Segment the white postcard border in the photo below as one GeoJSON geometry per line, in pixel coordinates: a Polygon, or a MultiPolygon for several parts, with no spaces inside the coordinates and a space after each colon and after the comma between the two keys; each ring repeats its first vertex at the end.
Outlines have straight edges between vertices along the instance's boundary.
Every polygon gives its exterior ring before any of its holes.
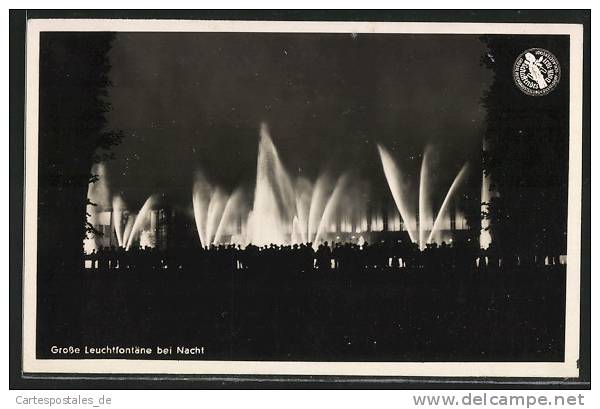
{"type": "Polygon", "coordinates": [[[24,373],[85,374],[183,374],[232,375],[343,375],[368,376],[504,377],[575,377],[579,376],[580,291],[582,147],[583,25],[577,24],[506,23],[439,23],[363,22],[273,21],[174,20],[78,19],[33,19],[28,21],[26,43],[26,103],[24,231],[23,318],[23,369],[24,373]],[[97,359],[36,359],[37,220],[39,45],[39,38],[42,31],[184,32],[343,33],[469,34],[535,34],[566,35],[570,36],[570,106],[569,167],[565,339],[565,356],[563,362],[306,362],[254,361],[208,361],[97,359]]]}

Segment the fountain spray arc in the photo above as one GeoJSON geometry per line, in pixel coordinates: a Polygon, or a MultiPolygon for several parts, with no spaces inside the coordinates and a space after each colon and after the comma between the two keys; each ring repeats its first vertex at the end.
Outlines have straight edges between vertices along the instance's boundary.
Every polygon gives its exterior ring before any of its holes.
{"type": "Polygon", "coordinates": [[[432,150],[431,146],[427,146],[424,151],[421,165],[419,185],[418,216],[410,206],[407,198],[409,194],[409,184],[396,162],[386,148],[379,144],[377,146],[385,176],[399,213],[407,226],[407,230],[412,241],[418,244],[422,251],[427,244],[433,242],[440,230],[442,221],[447,216],[449,203],[456,194],[465,177],[468,167],[465,163],[453,181],[434,220],[431,210],[431,158],[432,150]],[[412,226],[418,225],[418,233],[412,226]]]}
{"type": "Polygon", "coordinates": [[[325,232],[326,227],[329,223],[329,221],[333,219],[335,210],[338,206],[342,195],[344,190],[347,186],[349,178],[349,174],[343,174],[338,180],[332,193],[328,200],[323,212],[314,241],[314,247],[316,247],[325,232]]]}
{"type": "Polygon", "coordinates": [[[212,185],[201,171],[196,171],[194,177],[192,202],[195,222],[198,234],[202,247],[208,247],[212,244],[219,244],[227,226],[235,217],[235,213],[238,208],[241,201],[241,190],[237,189],[230,195],[220,188],[212,185]]]}
{"type": "MultiPolygon", "coordinates": [[[[129,234],[128,235],[125,248],[129,250],[136,236],[140,234],[147,220],[149,213],[155,205],[157,201],[157,195],[153,195],[147,198],[139,212],[134,221],[129,234]]],[[[127,232],[127,226],[126,229],[127,232]]]]}
{"type": "Polygon", "coordinates": [[[377,146],[386,179],[396,205],[401,217],[405,223],[406,229],[412,242],[418,242],[418,232],[415,231],[416,224],[416,216],[414,211],[412,211],[407,198],[409,195],[409,185],[408,181],[402,173],[394,160],[388,150],[378,143],[377,146]]]}
{"type": "Polygon", "coordinates": [[[468,165],[469,164],[465,163],[455,178],[444,199],[429,235],[426,243],[431,243],[434,239],[434,235],[439,231],[441,222],[447,214],[448,210],[448,206],[451,198],[455,195],[457,190],[463,181],[466,176],[468,169],[468,165]]]}

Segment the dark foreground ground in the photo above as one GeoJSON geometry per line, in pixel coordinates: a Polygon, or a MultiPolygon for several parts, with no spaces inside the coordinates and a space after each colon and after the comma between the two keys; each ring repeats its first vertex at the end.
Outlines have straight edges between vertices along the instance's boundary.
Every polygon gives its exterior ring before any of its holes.
{"type": "Polygon", "coordinates": [[[101,271],[85,270],[58,282],[39,299],[38,330],[38,358],[135,358],[148,359],[148,355],[57,355],[50,352],[52,346],[100,347],[105,346],[142,346],[151,348],[173,346],[204,347],[204,355],[163,355],[162,359],[284,360],[343,361],[562,361],[564,344],[565,270],[564,266],[514,267],[510,270],[430,271],[420,268],[363,270],[351,272],[313,270],[307,273],[297,272],[233,270],[216,272],[171,270],[101,271]]]}

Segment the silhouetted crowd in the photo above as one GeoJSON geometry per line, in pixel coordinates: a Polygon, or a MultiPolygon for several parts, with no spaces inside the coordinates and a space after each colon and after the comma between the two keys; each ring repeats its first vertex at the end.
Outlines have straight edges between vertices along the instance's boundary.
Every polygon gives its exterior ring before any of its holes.
{"type": "Polygon", "coordinates": [[[433,243],[421,251],[416,243],[382,241],[374,244],[332,243],[324,242],[314,249],[312,243],[288,245],[279,245],[273,244],[261,246],[250,244],[244,248],[239,245],[212,245],[206,248],[187,248],[163,250],[147,247],[133,247],[127,250],[121,247],[106,247],[85,255],[85,268],[101,270],[144,269],[150,270],[171,269],[190,269],[206,267],[213,269],[259,270],[276,269],[300,271],[319,270],[341,270],[422,268],[431,269],[439,269],[505,268],[524,264],[537,265],[557,265],[563,262],[558,254],[530,256],[516,255],[501,255],[493,248],[482,250],[465,244],[449,245],[444,242],[440,245],[433,243]]]}

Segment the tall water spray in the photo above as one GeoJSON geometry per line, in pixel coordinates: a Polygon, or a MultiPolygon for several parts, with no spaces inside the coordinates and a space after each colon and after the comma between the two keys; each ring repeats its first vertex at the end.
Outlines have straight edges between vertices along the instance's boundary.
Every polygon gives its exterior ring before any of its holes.
{"type": "Polygon", "coordinates": [[[125,245],[123,235],[123,227],[122,225],[123,221],[122,219],[124,210],[127,210],[124,202],[120,195],[115,195],[112,202],[113,214],[113,219],[115,231],[119,247],[123,247],[125,245]]]}
{"type": "Polygon", "coordinates": [[[393,198],[401,217],[403,220],[410,238],[412,242],[417,242],[418,238],[413,226],[417,226],[415,212],[411,210],[407,197],[409,197],[409,185],[400,171],[388,150],[381,145],[379,143],[377,146],[385,176],[393,198]]]}
{"type": "Polygon", "coordinates": [[[334,189],[334,181],[329,174],[325,172],[318,177],[313,191],[310,203],[308,223],[308,231],[307,242],[316,242],[316,235],[323,216],[326,204],[334,189]]]}
{"type": "Polygon", "coordinates": [[[130,214],[128,218],[124,229],[123,236],[123,246],[126,246],[129,240],[133,227],[136,217],[135,215],[131,214],[130,214]]]}
{"type": "Polygon", "coordinates": [[[298,216],[294,216],[292,223],[292,225],[291,244],[298,244],[304,242],[301,236],[298,216]]]}
{"type": "Polygon", "coordinates": [[[298,235],[298,242],[305,243],[311,240],[310,233],[310,227],[309,225],[311,205],[314,189],[314,187],[311,182],[304,178],[299,177],[296,183],[295,196],[296,194],[296,215],[294,219],[296,224],[296,232],[298,235]]]}
{"type": "Polygon", "coordinates": [[[215,187],[209,182],[201,171],[195,171],[192,198],[193,210],[197,231],[202,247],[207,247],[213,244],[219,243],[224,233],[225,227],[225,220],[229,221],[233,214],[237,214],[240,204],[240,198],[241,192],[237,191],[231,196],[219,187],[215,187]]]}
{"type": "Polygon", "coordinates": [[[205,237],[208,243],[211,244],[217,232],[217,230],[222,218],[228,198],[227,194],[222,189],[217,187],[212,194],[208,205],[205,237]]]}
{"type": "Polygon", "coordinates": [[[192,200],[195,223],[196,223],[197,231],[202,247],[206,247],[210,244],[206,236],[208,208],[212,192],[212,188],[204,176],[199,170],[194,175],[194,180],[192,194],[192,200]]]}
{"type": "Polygon", "coordinates": [[[262,124],[260,131],[260,139],[258,152],[256,182],[252,211],[248,221],[248,229],[249,241],[258,245],[263,245],[271,243],[289,243],[291,236],[291,225],[294,214],[295,205],[294,192],[291,180],[281,161],[270,136],[266,124],[262,124]]]}

